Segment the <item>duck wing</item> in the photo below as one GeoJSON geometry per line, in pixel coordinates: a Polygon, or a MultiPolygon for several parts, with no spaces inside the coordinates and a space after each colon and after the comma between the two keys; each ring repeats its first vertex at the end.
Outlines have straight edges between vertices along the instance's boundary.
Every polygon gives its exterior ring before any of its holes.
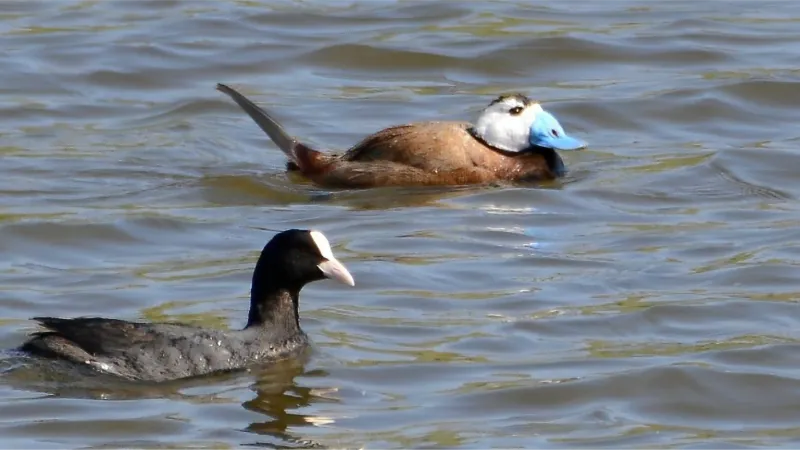
{"type": "Polygon", "coordinates": [[[341,159],[353,162],[388,161],[413,167],[431,172],[457,170],[476,166],[487,167],[482,160],[493,151],[474,138],[468,130],[471,125],[467,122],[446,121],[420,122],[386,128],[366,137],[342,155],[341,159]]]}

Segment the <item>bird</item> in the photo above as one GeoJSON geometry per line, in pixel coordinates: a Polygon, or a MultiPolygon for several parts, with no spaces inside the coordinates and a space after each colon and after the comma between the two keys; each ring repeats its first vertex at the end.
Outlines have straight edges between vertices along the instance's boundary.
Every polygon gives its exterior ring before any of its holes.
{"type": "Polygon", "coordinates": [[[231,87],[218,82],[217,89],[235,101],[288,157],[287,171],[298,173],[319,187],[328,188],[361,189],[390,186],[440,186],[486,184],[496,182],[545,181],[565,176],[566,168],[557,150],[568,151],[588,147],[586,142],[568,135],[555,117],[538,103],[519,93],[502,95],[494,99],[479,115],[474,124],[461,121],[423,121],[389,127],[369,135],[343,153],[321,152],[289,135],[271,114],[231,87]]]}
{"type": "Polygon", "coordinates": [[[306,284],[328,278],[353,287],[355,283],[349,271],[333,254],[328,240],[320,230],[289,229],[276,234],[264,246],[253,271],[248,319],[244,329],[228,331],[175,323],[147,323],[99,317],[56,318],[52,317],[33,317],[45,330],[35,332],[17,349],[29,356],[67,361],[106,374],[137,381],[161,382],[204,375],[216,372],[228,372],[297,355],[309,345],[309,338],[300,326],[298,307],[300,291],[306,284]]]}

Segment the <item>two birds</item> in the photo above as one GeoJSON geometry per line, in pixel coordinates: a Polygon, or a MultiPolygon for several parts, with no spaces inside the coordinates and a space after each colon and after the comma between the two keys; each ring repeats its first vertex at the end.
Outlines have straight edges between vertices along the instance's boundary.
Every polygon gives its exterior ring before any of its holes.
{"type": "MultiPolygon", "coordinates": [[[[225,371],[231,371],[292,356],[305,348],[310,341],[299,325],[298,307],[300,292],[306,284],[328,278],[354,287],[354,279],[347,269],[333,254],[328,239],[319,231],[291,229],[276,234],[264,247],[253,271],[248,319],[244,329],[228,332],[174,323],[146,323],[96,317],[66,319],[49,317],[33,318],[46,329],[35,333],[18,349],[33,356],[65,360],[104,373],[132,380],[159,382],[225,371]]],[[[220,84],[216,87],[238,103],[288,157],[287,170],[298,172],[319,186],[353,188],[479,184],[498,181],[548,180],[562,176],[566,169],[557,151],[584,148],[585,143],[566,134],[557,120],[537,103],[520,94],[497,97],[483,110],[475,124],[463,122],[421,122],[387,128],[369,136],[342,154],[328,154],[317,151],[291,137],[271,115],[230,87],[220,84]]]]}

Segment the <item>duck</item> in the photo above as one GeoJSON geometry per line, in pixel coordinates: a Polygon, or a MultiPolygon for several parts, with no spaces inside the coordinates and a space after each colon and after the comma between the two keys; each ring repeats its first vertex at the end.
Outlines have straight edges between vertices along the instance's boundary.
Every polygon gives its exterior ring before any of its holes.
{"type": "Polygon", "coordinates": [[[218,82],[217,90],[227,95],[246,112],[288,158],[287,171],[297,173],[319,187],[354,189],[394,186],[438,186],[483,184],[499,182],[547,181],[566,175],[566,168],[558,152],[584,149],[588,143],[567,134],[557,119],[537,102],[520,93],[501,95],[494,99],[482,110],[474,124],[462,121],[423,121],[388,127],[369,135],[344,152],[322,152],[289,135],[274,116],[231,87],[218,82]]]}
{"type": "Polygon", "coordinates": [[[309,337],[300,327],[298,308],[300,291],[306,284],[328,278],[352,287],[356,283],[348,270],[333,254],[329,241],[321,231],[313,230],[289,229],[276,234],[264,246],[253,270],[248,318],[244,329],[229,331],[205,328],[179,323],[150,323],[98,317],[59,318],[51,317],[33,317],[45,330],[32,333],[18,350],[27,355],[70,362],[97,372],[136,381],[161,382],[222,372],[229,372],[288,358],[301,352],[309,345],[309,337]]]}

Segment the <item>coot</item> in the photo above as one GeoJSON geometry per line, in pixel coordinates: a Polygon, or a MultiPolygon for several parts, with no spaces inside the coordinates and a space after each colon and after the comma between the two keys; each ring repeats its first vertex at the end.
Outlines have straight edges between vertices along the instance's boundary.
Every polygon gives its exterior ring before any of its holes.
{"type": "Polygon", "coordinates": [[[300,327],[298,312],[299,292],[307,283],[328,278],[353,286],[355,281],[344,265],[335,258],[327,238],[319,231],[291,229],[277,234],[263,248],[253,273],[248,321],[243,330],[226,331],[173,323],[146,323],[96,317],[70,318],[34,317],[48,331],[36,332],[19,350],[40,357],[61,359],[90,367],[98,371],[134,380],[164,381],[244,368],[250,365],[290,357],[308,346],[308,337],[300,327]]]}

